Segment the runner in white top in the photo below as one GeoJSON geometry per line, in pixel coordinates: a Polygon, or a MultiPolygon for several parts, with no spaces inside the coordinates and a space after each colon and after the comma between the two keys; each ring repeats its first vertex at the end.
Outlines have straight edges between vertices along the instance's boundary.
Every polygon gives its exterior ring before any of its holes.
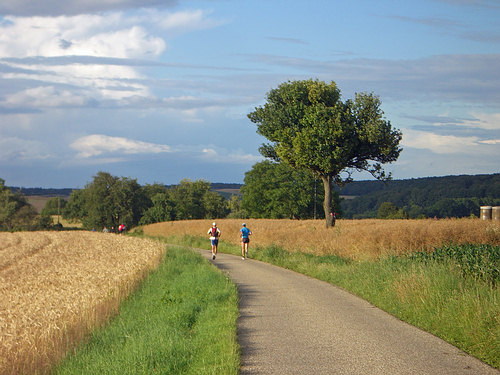
{"type": "Polygon", "coordinates": [[[211,235],[210,236],[211,244],[212,255],[212,259],[216,258],[218,243],[218,241],[221,235],[221,231],[219,229],[216,225],[216,222],[213,222],[212,227],[208,230],[207,234],[211,235]]]}

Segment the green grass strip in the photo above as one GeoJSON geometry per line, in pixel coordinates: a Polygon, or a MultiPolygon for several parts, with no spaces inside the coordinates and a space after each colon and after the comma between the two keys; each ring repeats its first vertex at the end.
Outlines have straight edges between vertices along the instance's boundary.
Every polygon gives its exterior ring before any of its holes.
{"type": "MultiPolygon", "coordinates": [[[[485,362],[500,369],[500,283],[491,283],[493,272],[487,272],[487,277],[477,277],[486,273],[463,273],[465,261],[442,262],[439,257],[436,261],[424,261],[419,257],[391,257],[375,261],[367,261],[359,262],[335,256],[318,256],[302,253],[291,253],[275,246],[261,248],[252,246],[249,251],[249,257],[299,272],[341,287],[399,318],[436,335],[485,362]]],[[[208,248],[207,240],[202,238],[186,236],[182,238],[169,237],[169,243],[174,241],[195,247],[208,248]]],[[[482,260],[473,264],[488,264],[487,270],[498,269],[497,251],[492,250],[487,257],[488,262],[482,260]],[[495,259],[492,267],[490,259],[495,259]]],[[[239,255],[241,250],[239,246],[234,246],[220,241],[218,251],[239,255]]],[[[465,249],[466,254],[477,254],[470,249],[465,249]]],[[[482,265],[480,270],[486,269],[482,265]]],[[[460,254],[465,250],[460,249],[460,254]]]]}
{"type": "Polygon", "coordinates": [[[114,374],[118,375],[135,374],[238,374],[240,357],[236,329],[236,323],[238,316],[238,302],[237,289],[229,278],[221,273],[200,256],[188,250],[174,247],[167,250],[164,262],[145,281],[138,290],[123,303],[118,316],[107,326],[93,333],[87,343],[66,358],[54,372],[56,374],[114,374]]]}

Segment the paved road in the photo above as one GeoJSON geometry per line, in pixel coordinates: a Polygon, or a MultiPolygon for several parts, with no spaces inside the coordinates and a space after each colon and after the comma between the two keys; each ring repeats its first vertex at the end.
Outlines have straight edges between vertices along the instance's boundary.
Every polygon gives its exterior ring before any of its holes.
{"type": "MultiPolygon", "coordinates": [[[[213,263],[223,271],[228,273],[237,285],[240,298],[240,317],[238,323],[238,336],[242,352],[242,363],[240,374],[315,374],[419,374],[454,374],[500,374],[495,370],[438,338],[400,321],[363,300],[327,283],[268,264],[231,255],[219,254],[213,263]]],[[[210,259],[210,251],[198,250],[204,256],[210,259]]]]}

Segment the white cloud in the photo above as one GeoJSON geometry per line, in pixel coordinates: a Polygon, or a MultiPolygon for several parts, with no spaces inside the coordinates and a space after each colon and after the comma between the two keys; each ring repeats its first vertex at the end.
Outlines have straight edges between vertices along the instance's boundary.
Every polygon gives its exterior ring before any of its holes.
{"type": "Polygon", "coordinates": [[[478,137],[462,137],[451,135],[440,135],[424,131],[418,131],[410,129],[403,129],[403,138],[401,144],[404,146],[420,149],[426,149],[438,154],[461,153],[476,153],[480,141],[478,137]]]}
{"type": "Polygon", "coordinates": [[[95,134],[79,138],[69,145],[79,153],[75,156],[78,158],[89,158],[105,154],[155,154],[159,153],[172,152],[171,146],[138,141],[121,137],[113,137],[99,134],[95,134]]]}
{"type": "Polygon", "coordinates": [[[166,46],[162,38],[149,34],[143,26],[134,24],[133,19],[127,18],[120,13],[105,15],[88,15],[49,17],[6,17],[4,22],[0,24],[0,57],[15,57],[19,58],[34,56],[101,56],[121,58],[132,58],[157,56],[165,50],[166,46]]]}
{"type": "Polygon", "coordinates": [[[238,164],[243,164],[254,163],[262,161],[263,157],[260,155],[246,154],[239,150],[234,150],[230,151],[222,150],[218,151],[212,148],[202,148],[203,158],[206,160],[210,160],[216,162],[220,162],[238,164]]]}
{"type": "Polygon", "coordinates": [[[187,11],[182,11],[174,13],[151,12],[150,23],[151,20],[163,29],[179,33],[189,32],[195,30],[202,30],[212,28],[220,25],[225,22],[209,18],[211,11],[197,10],[189,10],[187,11]]]}
{"type": "Polygon", "coordinates": [[[211,12],[200,10],[192,10],[176,12],[155,11],[142,9],[131,15],[121,12],[102,14],[83,14],[72,16],[44,17],[27,17],[7,16],[0,23],[0,57],[15,57],[19,58],[37,56],[51,57],[56,56],[95,56],[121,58],[153,58],[158,56],[166,50],[166,44],[163,38],[176,34],[212,28],[224,22],[209,18],[211,12]]]}
{"type": "Polygon", "coordinates": [[[159,103],[144,82],[146,78],[139,71],[134,61],[154,61],[166,51],[167,47],[164,39],[179,33],[203,29],[216,26],[219,22],[209,18],[210,12],[195,10],[176,12],[142,9],[133,13],[85,14],[70,16],[46,17],[26,17],[8,16],[0,21],[0,58],[3,68],[0,72],[0,79],[13,82],[18,81],[33,82],[36,86],[28,90],[25,83],[22,91],[16,92],[13,84],[3,96],[3,105],[8,108],[15,108],[13,104],[28,106],[57,107],[55,95],[63,94],[60,102],[62,106],[69,106],[68,101],[75,101],[74,105],[80,105],[115,102],[129,105],[141,98],[153,103],[159,103]],[[39,91],[41,95],[34,100],[31,92],[39,91]],[[57,85],[64,85],[64,89],[57,89],[57,85]]]}
{"type": "Polygon", "coordinates": [[[37,87],[18,92],[6,98],[6,99],[2,104],[6,107],[14,107],[28,105],[38,107],[64,107],[81,106],[86,103],[86,99],[68,90],[58,90],[53,87],[49,86],[47,87],[37,87]]]}
{"type": "Polygon", "coordinates": [[[486,140],[480,141],[480,143],[485,144],[493,145],[500,144],[500,139],[494,139],[490,140],[486,140]]]}
{"type": "Polygon", "coordinates": [[[20,162],[49,159],[52,156],[48,150],[46,145],[38,141],[29,140],[16,137],[0,137],[0,163],[6,163],[10,164],[20,162]]]}
{"type": "Polygon", "coordinates": [[[468,126],[473,127],[484,129],[493,130],[500,130],[500,113],[470,113],[475,117],[475,121],[465,121],[464,124],[468,126]]]}

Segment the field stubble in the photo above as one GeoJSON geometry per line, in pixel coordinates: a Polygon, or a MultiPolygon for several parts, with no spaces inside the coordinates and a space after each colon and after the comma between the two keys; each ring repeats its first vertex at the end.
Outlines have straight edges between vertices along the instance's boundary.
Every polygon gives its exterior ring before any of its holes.
{"type": "MultiPolygon", "coordinates": [[[[475,219],[382,220],[373,219],[359,220],[338,220],[335,227],[326,229],[324,220],[292,220],[248,219],[246,224],[253,232],[251,239],[252,246],[268,246],[273,244],[290,251],[299,251],[319,255],[335,255],[356,260],[374,260],[389,255],[399,255],[417,251],[429,250],[447,244],[481,243],[485,244],[500,245],[500,222],[484,221],[475,219]]],[[[145,234],[155,236],[163,236],[176,235],[205,236],[211,225],[210,220],[193,220],[191,221],[177,221],[151,224],[143,228],[145,234]]],[[[240,244],[239,230],[243,220],[229,219],[220,219],[217,223],[222,232],[221,240],[233,244],[240,244]]]]}
{"type": "Polygon", "coordinates": [[[44,373],[70,349],[86,337],[90,329],[97,327],[118,311],[120,301],[132,291],[151,269],[156,267],[164,256],[165,245],[155,241],[108,234],[85,232],[40,232],[0,233],[0,364],[0,374],[27,373],[44,373]]]}

